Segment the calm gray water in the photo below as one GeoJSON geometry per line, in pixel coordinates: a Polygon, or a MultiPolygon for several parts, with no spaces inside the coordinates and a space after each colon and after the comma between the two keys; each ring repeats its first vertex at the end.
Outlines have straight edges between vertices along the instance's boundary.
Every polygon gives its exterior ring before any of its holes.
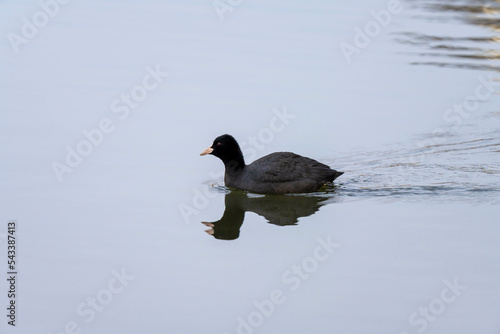
{"type": "Polygon", "coordinates": [[[8,324],[8,280],[1,279],[2,333],[360,333],[500,333],[498,306],[500,302],[499,274],[500,133],[498,43],[500,6],[494,1],[360,1],[355,2],[301,1],[149,1],[136,2],[5,2],[0,5],[0,88],[1,217],[0,240],[2,271],[7,277],[7,223],[17,221],[16,328],[8,324]],[[201,158],[198,154],[223,132],[238,138],[248,162],[275,151],[291,151],[317,159],[345,173],[332,188],[309,194],[265,197],[224,188],[221,161],[211,156],[201,158]]]}

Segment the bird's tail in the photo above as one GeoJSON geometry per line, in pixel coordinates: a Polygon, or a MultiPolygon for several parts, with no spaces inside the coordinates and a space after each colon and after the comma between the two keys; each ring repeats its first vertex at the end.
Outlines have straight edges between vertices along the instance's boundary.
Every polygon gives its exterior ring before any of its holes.
{"type": "Polygon", "coordinates": [[[336,171],[335,170],[331,177],[331,181],[335,180],[337,178],[343,174],[344,174],[344,172],[336,171]]]}

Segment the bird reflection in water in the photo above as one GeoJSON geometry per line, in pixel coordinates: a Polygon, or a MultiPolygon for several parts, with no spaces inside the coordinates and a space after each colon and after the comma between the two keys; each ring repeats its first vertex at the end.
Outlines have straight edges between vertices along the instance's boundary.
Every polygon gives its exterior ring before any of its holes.
{"type": "Polygon", "coordinates": [[[281,226],[294,225],[298,222],[298,218],[310,216],[319,210],[322,205],[326,204],[331,197],[317,196],[311,194],[305,195],[269,195],[257,197],[249,196],[246,192],[238,191],[226,193],[225,200],[225,210],[221,219],[214,222],[201,222],[209,228],[206,232],[218,239],[229,240],[233,240],[238,238],[240,233],[240,227],[242,226],[246,212],[253,212],[267,219],[269,223],[281,226]]]}

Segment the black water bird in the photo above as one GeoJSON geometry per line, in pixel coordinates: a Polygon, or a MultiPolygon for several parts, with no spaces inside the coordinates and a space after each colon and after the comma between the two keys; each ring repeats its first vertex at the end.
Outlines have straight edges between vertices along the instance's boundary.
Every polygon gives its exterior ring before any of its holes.
{"type": "Polygon", "coordinates": [[[237,142],[231,135],[226,134],[218,137],[214,140],[212,146],[203,151],[200,155],[211,154],[221,159],[225,166],[225,173],[224,180],[226,186],[255,193],[267,194],[303,193],[316,191],[327,183],[331,182],[344,173],[335,170],[324,164],[312,159],[288,152],[278,152],[267,155],[255,161],[248,165],[245,164],[242,152],[237,142]]]}

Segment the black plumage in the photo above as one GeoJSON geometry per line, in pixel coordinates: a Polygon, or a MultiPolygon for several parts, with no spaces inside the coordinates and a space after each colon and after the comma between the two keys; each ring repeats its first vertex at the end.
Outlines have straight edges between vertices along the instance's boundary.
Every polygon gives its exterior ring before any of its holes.
{"type": "Polygon", "coordinates": [[[217,156],[222,160],[225,166],[225,177],[224,179],[226,186],[256,193],[269,194],[302,193],[316,191],[326,183],[331,182],[343,174],[318,161],[289,152],[278,152],[270,154],[259,159],[248,165],[245,164],[242,152],[237,142],[232,136],[226,134],[216,138],[211,146],[201,153],[201,155],[210,154],[217,156]]]}

